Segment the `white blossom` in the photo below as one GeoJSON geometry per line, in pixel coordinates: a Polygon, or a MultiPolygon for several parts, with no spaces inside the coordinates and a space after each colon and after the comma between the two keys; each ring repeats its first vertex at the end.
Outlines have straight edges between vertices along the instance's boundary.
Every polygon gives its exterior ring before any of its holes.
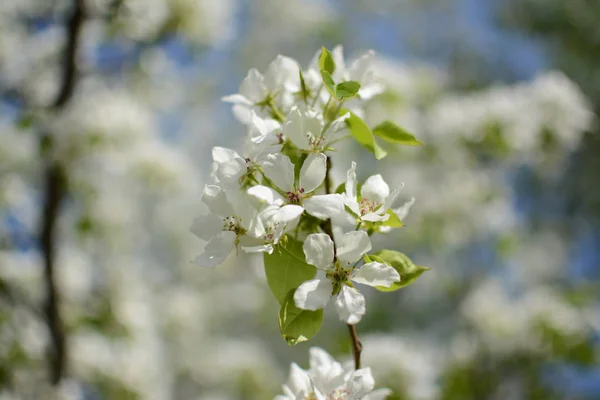
{"type": "Polygon", "coordinates": [[[223,262],[242,237],[246,235],[251,237],[258,238],[264,235],[265,231],[257,212],[249,203],[247,198],[241,194],[231,203],[224,190],[218,186],[212,185],[206,185],[201,199],[209,207],[210,214],[196,218],[192,226],[191,231],[202,240],[208,241],[204,251],[201,255],[195,258],[194,263],[207,267],[213,267],[223,262]]]}
{"type": "Polygon", "coordinates": [[[276,207],[269,208],[273,222],[289,222],[299,218],[305,210],[310,214],[321,219],[330,218],[343,212],[343,200],[341,195],[335,194],[316,195],[312,193],[322,184],[326,174],[326,156],[320,153],[313,153],[308,156],[302,165],[297,183],[294,176],[294,166],[289,158],[281,154],[269,155],[264,163],[264,173],[273,183],[278,191],[263,185],[257,185],[248,189],[248,194],[265,203],[276,207]]]}
{"type": "Polygon", "coordinates": [[[335,297],[335,306],[341,320],[349,324],[355,324],[359,322],[366,311],[364,298],[357,289],[350,285],[350,281],[371,286],[381,286],[388,287],[401,280],[398,272],[390,266],[379,262],[370,262],[357,269],[356,265],[371,248],[371,242],[366,232],[362,231],[347,232],[335,245],[331,238],[326,234],[318,233],[309,235],[304,242],[303,248],[307,263],[315,266],[321,271],[317,278],[303,283],[296,290],[294,294],[294,300],[297,307],[306,310],[315,310],[324,308],[332,296],[335,297]]]}
{"type": "Polygon", "coordinates": [[[374,390],[375,383],[370,368],[365,368],[354,370],[343,366],[321,348],[314,347],[310,349],[309,370],[304,370],[294,363],[291,364],[287,382],[282,387],[284,394],[276,396],[274,400],[383,400],[392,392],[388,389],[380,389],[374,390]]]}

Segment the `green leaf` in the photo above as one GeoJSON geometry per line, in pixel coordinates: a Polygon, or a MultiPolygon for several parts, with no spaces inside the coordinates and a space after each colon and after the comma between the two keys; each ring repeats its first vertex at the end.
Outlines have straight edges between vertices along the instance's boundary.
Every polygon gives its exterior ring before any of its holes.
{"type": "Polygon", "coordinates": [[[389,292],[397,290],[412,284],[422,273],[430,269],[430,268],[415,265],[405,254],[396,251],[388,250],[382,250],[376,253],[367,256],[373,261],[381,262],[390,265],[400,273],[401,281],[399,282],[395,282],[392,286],[388,287],[377,286],[376,289],[383,292],[389,292]]]}
{"type": "Polygon", "coordinates": [[[310,339],[320,330],[323,318],[323,310],[321,309],[315,311],[303,310],[296,307],[294,300],[294,296],[295,288],[288,292],[280,309],[278,320],[281,333],[288,344],[292,346],[310,339]]]}
{"type": "Polygon", "coordinates": [[[388,220],[385,221],[378,224],[378,226],[383,226],[393,228],[398,228],[403,227],[403,222],[398,218],[397,214],[392,211],[394,210],[388,209],[386,212],[389,216],[388,220]]]}
{"type": "Polygon", "coordinates": [[[326,71],[330,76],[334,72],[336,67],[335,62],[331,54],[328,49],[326,49],[323,45],[321,53],[319,57],[319,65],[320,69],[326,71]]]}
{"type": "Polygon", "coordinates": [[[342,82],[337,85],[335,89],[336,97],[340,101],[348,99],[356,96],[361,86],[359,82],[353,81],[345,81],[347,82],[342,82]]]}
{"type": "Polygon", "coordinates": [[[374,154],[377,160],[384,158],[387,154],[387,152],[379,146],[374,137],[373,133],[364,121],[353,113],[346,109],[341,112],[342,115],[349,111],[350,117],[345,120],[352,135],[357,141],[361,145],[374,154]]]}
{"type": "Polygon", "coordinates": [[[384,121],[378,125],[373,129],[373,133],[377,136],[389,142],[405,145],[413,146],[422,145],[423,143],[418,140],[411,134],[391,121],[384,121]]]}
{"type": "Polygon", "coordinates": [[[331,95],[335,98],[336,98],[336,90],[335,83],[329,73],[323,69],[321,69],[320,74],[321,72],[322,79],[325,86],[331,95]]]}
{"type": "Polygon", "coordinates": [[[308,92],[304,78],[303,73],[301,68],[299,66],[299,77],[301,85],[301,94],[303,99],[306,104],[308,100],[308,92]]]}
{"type": "Polygon", "coordinates": [[[264,254],[264,263],[267,281],[269,287],[280,304],[283,304],[287,293],[291,290],[296,288],[305,281],[313,279],[316,274],[316,268],[306,263],[302,247],[302,242],[295,240],[290,237],[285,247],[281,246],[277,247],[272,254],[264,254]]]}

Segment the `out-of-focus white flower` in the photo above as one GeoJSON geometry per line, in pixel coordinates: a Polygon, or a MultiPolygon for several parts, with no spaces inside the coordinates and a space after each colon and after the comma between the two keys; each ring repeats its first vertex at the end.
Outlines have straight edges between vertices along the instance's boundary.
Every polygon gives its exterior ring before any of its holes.
{"type": "Polygon", "coordinates": [[[305,282],[298,287],[294,294],[294,300],[297,307],[306,310],[317,310],[325,307],[331,297],[335,295],[335,306],[341,320],[349,324],[357,324],[365,313],[365,300],[358,290],[349,285],[351,281],[372,286],[381,286],[388,287],[401,280],[398,272],[391,266],[377,262],[369,262],[356,270],[355,265],[371,248],[371,243],[366,231],[357,231],[344,234],[338,242],[334,250],[334,243],[328,235],[319,233],[308,235],[304,243],[303,248],[307,263],[316,266],[321,272],[318,278],[305,282]]]}
{"type": "Polygon", "coordinates": [[[439,378],[445,366],[443,349],[438,348],[434,340],[429,340],[420,333],[417,338],[401,336],[396,333],[388,334],[372,334],[361,338],[364,348],[362,355],[362,361],[365,365],[369,365],[377,381],[383,381],[394,390],[398,390],[408,398],[416,400],[434,400],[439,398],[440,393],[439,378]]]}
{"type": "MultiPolygon", "coordinates": [[[[362,100],[368,100],[384,91],[385,87],[375,76],[374,71],[374,66],[375,54],[372,50],[365,53],[351,63],[349,67],[346,67],[343,52],[343,47],[339,44],[331,52],[336,64],[332,77],[336,82],[343,81],[355,81],[361,84],[358,94],[362,100]]],[[[318,58],[319,54],[317,54],[311,63],[311,67],[318,70],[318,58]]]]}

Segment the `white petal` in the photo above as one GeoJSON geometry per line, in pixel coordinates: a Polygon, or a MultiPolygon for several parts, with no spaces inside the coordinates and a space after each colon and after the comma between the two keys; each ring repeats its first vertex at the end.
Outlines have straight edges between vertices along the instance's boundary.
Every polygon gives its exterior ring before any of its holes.
{"type": "Polygon", "coordinates": [[[343,53],[343,46],[337,44],[331,51],[332,56],[334,60],[336,67],[333,76],[335,81],[346,80],[346,75],[345,77],[346,70],[343,53]]]}
{"type": "Polygon", "coordinates": [[[356,216],[360,216],[360,210],[359,205],[355,198],[350,198],[345,194],[343,194],[344,199],[344,203],[355,215],[356,216]]]}
{"type": "Polygon", "coordinates": [[[280,123],[272,119],[264,119],[260,117],[253,111],[251,113],[251,129],[256,131],[260,136],[265,136],[280,127],[280,123]]]}
{"type": "Polygon", "coordinates": [[[237,181],[247,170],[246,161],[238,155],[239,154],[229,148],[218,147],[213,147],[212,156],[214,161],[217,165],[216,176],[220,181],[227,182],[237,181]]]}
{"type": "Polygon", "coordinates": [[[350,113],[348,112],[335,119],[327,130],[327,135],[333,135],[333,132],[339,131],[341,129],[346,127],[346,120],[350,117],[350,113]]]}
{"type": "Polygon", "coordinates": [[[303,206],[308,213],[320,219],[328,219],[340,215],[344,210],[344,199],[342,195],[338,194],[329,194],[325,195],[319,195],[313,196],[307,199],[303,200],[303,206]]]}
{"type": "Polygon", "coordinates": [[[190,230],[194,234],[199,238],[203,240],[207,241],[219,233],[223,228],[224,223],[223,219],[213,214],[207,214],[209,215],[200,216],[195,219],[190,230]]]}
{"type": "Polygon", "coordinates": [[[207,205],[211,213],[222,217],[233,216],[235,213],[232,205],[228,200],[224,190],[218,186],[214,185],[206,185],[203,192],[201,197],[203,202],[207,205]]]}
{"type": "Polygon", "coordinates": [[[267,90],[264,81],[264,77],[254,68],[249,71],[247,75],[244,79],[240,87],[240,94],[245,97],[251,102],[255,104],[265,99],[267,95],[267,90]]]}
{"type": "Polygon", "coordinates": [[[413,196],[410,200],[400,207],[398,208],[393,209],[394,213],[397,215],[400,220],[404,220],[408,214],[411,208],[415,202],[415,198],[413,196]]]}
{"type": "Polygon", "coordinates": [[[304,208],[298,205],[284,205],[277,211],[273,217],[273,222],[278,223],[287,223],[292,221],[300,217],[304,211],[304,208]]]}
{"type": "Polygon", "coordinates": [[[301,149],[305,150],[309,149],[309,142],[304,129],[304,117],[302,113],[298,107],[294,106],[289,113],[286,121],[283,126],[283,132],[285,136],[301,149]]]}
{"type": "Polygon", "coordinates": [[[327,158],[323,153],[312,153],[307,157],[302,166],[300,171],[299,182],[300,188],[303,188],[305,194],[313,191],[322,184],[323,180],[325,179],[327,158]]]}
{"type": "Polygon", "coordinates": [[[230,253],[234,246],[237,235],[233,232],[229,231],[222,231],[208,242],[204,250],[204,253],[195,258],[194,263],[203,267],[213,267],[223,262],[230,253]]]}
{"type": "Polygon", "coordinates": [[[251,106],[244,104],[235,104],[232,108],[233,113],[236,119],[243,124],[247,125],[251,123],[251,118],[252,106],[251,106]]]}
{"type": "Polygon", "coordinates": [[[363,79],[366,74],[370,69],[372,65],[374,58],[375,54],[372,50],[368,51],[352,63],[349,69],[349,79],[356,81],[362,84],[363,79]]]}
{"type": "Polygon", "coordinates": [[[272,254],[273,250],[273,245],[269,244],[264,244],[266,245],[250,246],[242,246],[242,250],[247,253],[257,253],[261,252],[263,253],[272,254]]]}
{"type": "Polygon", "coordinates": [[[333,289],[333,283],[327,278],[321,279],[314,279],[303,283],[297,288],[294,294],[294,301],[297,308],[314,311],[325,307],[331,297],[333,289]]]}
{"type": "Polygon", "coordinates": [[[311,389],[311,383],[310,378],[307,372],[302,369],[296,364],[292,363],[290,367],[290,374],[288,378],[287,385],[294,395],[303,392],[308,393],[311,389]]]}
{"type": "Polygon", "coordinates": [[[359,322],[366,311],[365,304],[365,300],[362,294],[355,289],[345,285],[343,285],[341,290],[335,300],[335,306],[341,320],[348,324],[354,325],[359,322]]]}
{"type": "Polygon", "coordinates": [[[372,73],[367,73],[364,80],[364,84],[361,84],[358,94],[362,100],[368,100],[373,97],[382,93],[385,92],[386,86],[382,83],[376,81],[372,73]]]}
{"type": "Polygon", "coordinates": [[[309,364],[311,370],[315,370],[330,369],[336,361],[328,352],[318,347],[313,347],[309,349],[309,364]]]}
{"type": "Polygon", "coordinates": [[[372,248],[370,239],[366,231],[352,231],[344,234],[337,244],[337,257],[342,264],[353,264],[360,260],[363,256],[365,254],[372,248]]]}
{"type": "Polygon", "coordinates": [[[356,162],[352,161],[351,167],[347,172],[347,179],[345,185],[345,193],[348,199],[352,199],[356,200],[357,196],[357,189],[356,166],[356,162]]]}
{"type": "Polygon", "coordinates": [[[323,233],[316,233],[308,235],[304,243],[303,248],[306,260],[307,263],[315,266],[321,269],[325,269],[330,268],[334,260],[334,243],[328,235],[323,233]]]}
{"type": "Polygon", "coordinates": [[[366,395],[374,389],[375,383],[370,368],[363,368],[352,372],[352,373],[346,385],[346,389],[350,399],[362,399],[366,395]]]}
{"type": "Polygon", "coordinates": [[[379,286],[390,287],[393,283],[401,281],[400,275],[394,268],[386,264],[375,262],[365,263],[360,269],[359,268],[351,279],[355,282],[371,286],[379,286]]]}
{"type": "Polygon", "coordinates": [[[265,161],[263,165],[264,171],[267,177],[272,180],[275,185],[286,192],[292,191],[294,182],[294,166],[289,158],[281,154],[270,154],[265,161]]]}
{"type": "Polygon", "coordinates": [[[361,193],[362,197],[378,203],[383,204],[389,195],[390,191],[389,187],[380,174],[378,174],[369,177],[363,185],[361,189],[361,193]]]}
{"type": "Polygon", "coordinates": [[[257,185],[252,187],[247,190],[247,194],[258,200],[267,204],[274,205],[283,205],[284,201],[283,197],[273,189],[262,185],[257,185]]]}
{"type": "Polygon", "coordinates": [[[389,215],[385,214],[381,215],[377,213],[368,213],[361,217],[361,220],[371,222],[379,222],[386,221],[389,219],[389,215]]]}
{"type": "Polygon", "coordinates": [[[291,82],[299,80],[299,65],[297,61],[289,57],[278,55],[275,60],[271,62],[267,68],[265,75],[265,84],[270,91],[274,91],[281,88],[291,82]]]}
{"type": "Polygon", "coordinates": [[[400,191],[403,187],[405,183],[401,183],[401,184],[398,188],[394,189],[390,195],[386,198],[385,202],[382,207],[378,210],[379,213],[383,213],[387,211],[388,209],[392,208],[395,201],[400,191]]]}
{"type": "Polygon", "coordinates": [[[253,207],[247,196],[242,196],[239,203],[236,204],[236,216],[238,216],[240,225],[246,230],[246,234],[256,238],[261,237],[265,234],[265,229],[261,218],[257,209],[253,207]]]}
{"type": "Polygon", "coordinates": [[[212,157],[214,161],[220,164],[229,162],[236,158],[241,158],[238,153],[231,149],[219,146],[215,146],[212,150],[212,157]]]}
{"type": "Polygon", "coordinates": [[[222,97],[221,101],[236,104],[240,104],[248,106],[252,106],[252,102],[247,99],[247,98],[240,94],[235,94],[231,95],[222,97]]]}

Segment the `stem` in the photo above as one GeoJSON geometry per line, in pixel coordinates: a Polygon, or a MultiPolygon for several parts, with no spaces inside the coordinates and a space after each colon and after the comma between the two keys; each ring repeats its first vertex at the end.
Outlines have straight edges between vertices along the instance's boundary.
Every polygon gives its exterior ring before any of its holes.
{"type": "MultiPolygon", "coordinates": [[[[65,374],[68,363],[66,338],[59,306],[60,301],[56,283],[55,269],[56,249],[56,225],[60,211],[60,206],[66,190],[64,171],[61,165],[55,160],[47,160],[44,175],[45,182],[44,193],[44,202],[40,225],[40,242],[44,263],[44,279],[46,290],[46,297],[43,309],[46,317],[51,339],[51,346],[48,352],[50,381],[52,385],[58,386],[65,374]]],[[[55,112],[64,108],[73,95],[76,83],[76,54],[79,42],[81,29],[85,18],[84,5],[84,0],[74,0],[72,14],[67,27],[68,37],[63,59],[62,82],[60,90],[52,106],[55,112]]],[[[41,137],[40,145],[42,150],[50,138],[46,135],[41,137]]]]}
{"type": "MultiPolygon", "coordinates": [[[[350,337],[354,359],[355,368],[356,370],[360,369],[361,361],[360,359],[362,350],[362,344],[359,339],[354,325],[348,324],[347,325],[350,337]]],[[[331,192],[330,172],[332,165],[330,157],[327,157],[326,171],[325,182],[324,180],[326,194],[330,194],[331,192]]],[[[327,220],[320,226],[326,234],[329,235],[332,241],[334,240],[333,235],[331,218],[327,220]]]]}
{"type": "Polygon", "coordinates": [[[267,103],[267,105],[270,109],[275,119],[280,122],[284,122],[285,121],[285,117],[281,111],[275,106],[272,99],[270,99],[267,103]]]}
{"type": "MultiPolygon", "coordinates": [[[[334,117],[330,119],[324,127],[322,131],[322,132],[321,136],[325,135],[324,134],[331,125],[332,125],[336,118],[341,108],[344,101],[343,100],[339,102],[334,113],[333,114],[334,117]]],[[[327,106],[324,110],[324,114],[325,113],[327,106]]],[[[331,96],[330,100],[330,102],[332,98],[331,96]]],[[[328,104],[329,106],[329,101],[328,104]]]]}
{"type": "Polygon", "coordinates": [[[355,370],[361,369],[361,353],[363,348],[362,344],[359,339],[356,330],[355,325],[347,324],[352,346],[353,356],[354,356],[355,370]]]}
{"type": "Polygon", "coordinates": [[[323,88],[324,84],[322,83],[319,87],[315,94],[315,96],[311,104],[311,108],[315,108],[314,107],[319,97],[319,95],[323,88]]]}

